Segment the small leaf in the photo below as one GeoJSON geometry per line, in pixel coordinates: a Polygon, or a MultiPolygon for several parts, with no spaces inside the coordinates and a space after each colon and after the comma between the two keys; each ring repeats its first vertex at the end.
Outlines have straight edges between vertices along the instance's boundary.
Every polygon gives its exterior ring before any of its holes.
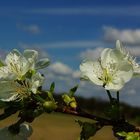
{"type": "Polygon", "coordinates": [[[75,92],[77,91],[78,87],[78,85],[76,85],[76,86],[70,89],[69,94],[70,97],[73,97],[75,92]]]}
{"type": "Polygon", "coordinates": [[[55,84],[54,82],[53,82],[50,87],[50,92],[53,93],[54,92],[55,84]]]}
{"type": "Polygon", "coordinates": [[[48,91],[47,94],[48,92],[48,96],[51,101],[55,101],[51,92],[48,91]]]}
{"type": "Polygon", "coordinates": [[[123,131],[121,132],[117,132],[117,135],[124,137],[128,136],[127,135],[127,133],[123,131]]]}
{"type": "Polygon", "coordinates": [[[94,136],[99,129],[100,129],[98,125],[97,124],[97,123],[83,122],[79,120],[77,121],[75,121],[79,123],[80,127],[82,127],[82,130],[80,134],[80,140],[87,140],[92,136],[94,136]]]}

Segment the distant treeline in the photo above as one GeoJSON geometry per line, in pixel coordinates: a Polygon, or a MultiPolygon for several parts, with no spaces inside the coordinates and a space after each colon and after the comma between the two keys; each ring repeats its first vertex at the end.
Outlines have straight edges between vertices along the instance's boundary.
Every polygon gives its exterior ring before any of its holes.
{"type": "MultiPolygon", "coordinates": [[[[76,97],[77,102],[80,107],[85,110],[91,113],[103,116],[108,108],[109,106],[109,102],[101,99],[93,98],[92,98],[76,97]]],[[[136,107],[129,105],[125,103],[121,103],[121,112],[123,112],[123,114],[127,119],[131,120],[135,123],[140,124],[140,107],[136,107]]],[[[62,99],[60,94],[55,94],[56,101],[58,101],[62,100],[62,99]]]]}

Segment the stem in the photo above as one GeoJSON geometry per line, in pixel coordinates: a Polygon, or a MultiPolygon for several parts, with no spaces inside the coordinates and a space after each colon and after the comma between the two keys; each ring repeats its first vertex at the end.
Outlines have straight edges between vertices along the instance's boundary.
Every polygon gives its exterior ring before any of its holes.
{"type": "MultiPolygon", "coordinates": [[[[57,112],[65,114],[72,115],[85,118],[91,119],[97,122],[98,122],[98,123],[101,127],[106,126],[112,126],[114,130],[114,126],[122,129],[122,131],[131,132],[136,131],[134,132],[139,132],[140,134],[140,129],[135,126],[132,124],[131,124],[125,120],[113,120],[107,119],[103,117],[95,116],[97,115],[90,114],[85,111],[79,108],[75,110],[77,111],[65,110],[64,112],[64,106],[60,106],[62,107],[59,107],[54,111],[57,112]]],[[[118,137],[117,136],[118,140],[123,140],[121,139],[118,137]]]]}
{"type": "Polygon", "coordinates": [[[35,100],[40,102],[43,103],[46,101],[44,99],[39,96],[39,95],[36,94],[32,96],[34,100],[35,98],[35,100]]]}
{"type": "Polygon", "coordinates": [[[60,113],[72,115],[80,117],[82,117],[86,118],[91,119],[98,122],[100,125],[101,126],[109,126],[109,125],[114,127],[121,128],[123,132],[124,131],[129,132],[135,131],[136,132],[140,132],[140,129],[136,128],[137,127],[129,123],[125,120],[121,119],[123,120],[114,120],[108,119],[101,117],[91,114],[88,113],[80,109],[78,109],[75,111],[65,110],[65,112],[63,107],[58,107],[55,111],[55,112],[59,112],[60,113]]]}
{"type": "Polygon", "coordinates": [[[10,111],[2,114],[0,114],[0,120],[1,120],[5,119],[13,114],[14,114],[18,111],[16,110],[14,110],[14,109],[10,111]]]}
{"type": "Polygon", "coordinates": [[[119,114],[119,118],[120,116],[120,104],[119,95],[119,91],[117,91],[117,98],[118,104],[119,114]]]}
{"type": "Polygon", "coordinates": [[[109,90],[106,90],[107,93],[109,98],[110,102],[112,101],[112,97],[111,94],[109,90]]]}
{"type": "Polygon", "coordinates": [[[94,121],[98,121],[100,124],[105,125],[110,125],[111,120],[101,117],[91,114],[88,113],[80,109],[78,109],[75,111],[65,110],[65,112],[62,106],[62,108],[58,107],[55,111],[55,112],[59,112],[60,113],[72,115],[80,117],[82,117],[94,120],[94,121]]]}
{"type": "Polygon", "coordinates": [[[22,118],[20,119],[14,124],[12,125],[16,125],[19,126],[24,122],[26,121],[22,118]]]}
{"type": "Polygon", "coordinates": [[[117,91],[117,99],[119,105],[119,91],[117,91]]]}

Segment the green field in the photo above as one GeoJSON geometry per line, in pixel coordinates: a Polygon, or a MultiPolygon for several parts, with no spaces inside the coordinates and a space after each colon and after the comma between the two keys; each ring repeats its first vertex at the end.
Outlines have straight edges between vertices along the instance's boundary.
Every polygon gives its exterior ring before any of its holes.
{"type": "MultiPolygon", "coordinates": [[[[77,119],[86,120],[83,118],[78,118],[74,116],[69,115],[52,113],[53,114],[46,114],[42,115],[36,119],[35,119],[33,123],[32,122],[33,130],[34,130],[32,136],[28,139],[31,140],[78,140],[79,135],[80,131],[80,129],[79,125],[75,123],[75,119],[77,119]]],[[[104,127],[103,129],[98,132],[97,132],[96,136],[93,137],[89,140],[116,140],[113,136],[112,134],[111,127],[104,127]]],[[[13,116],[5,120],[0,122],[0,127],[4,127],[7,123],[8,125],[11,124],[14,120],[15,122],[15,115],[13,115],[13,116]]],[[[90,121],[92,120],[87,120],[90,121]]]]}

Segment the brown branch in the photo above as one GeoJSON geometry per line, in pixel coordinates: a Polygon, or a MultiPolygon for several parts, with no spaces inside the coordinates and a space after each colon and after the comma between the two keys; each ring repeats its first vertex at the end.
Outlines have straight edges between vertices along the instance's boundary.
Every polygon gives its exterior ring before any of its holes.
{"type": "Polygon", "coordinates": [[[125,118],[118,120],[113,120],[106,118],[91,114],[87,113],[88,112],[81,110],[83,109],[77,108],[79,109],[74,110],[68,107],[62,106],[60,108],[60,106],[54,111],[57,112],[67,114],[68,114],[72,115],[86,118],[94,120],[100,124],[100,126],[113,126],[113,129],[114,133],[118,132],[118,130],[124,131],[127,132],[131,132],[135,131],[136,132],[140,132],[140,129],[139,129],[134,125],[131,124],[124,119],[125,118]]]}

